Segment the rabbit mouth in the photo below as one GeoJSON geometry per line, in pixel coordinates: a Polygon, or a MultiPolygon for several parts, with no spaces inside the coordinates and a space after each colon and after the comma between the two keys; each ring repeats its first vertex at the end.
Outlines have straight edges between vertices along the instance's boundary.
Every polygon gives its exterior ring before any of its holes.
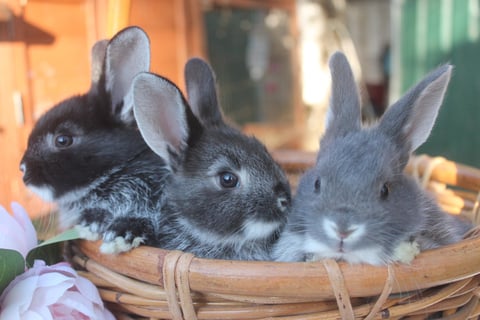
{"type": "Polygon", "coordinates": [[[338,244],[337,248],[337,252],[340,253],[345,253],[344,242],[342,238],[338,244]]]}
{"type": "Polygon", "coordinates": [[[308,261],[316,261],[329,258],[332,259],[344,261],[351,264],[366,263],[374,265],[384,265],[385,261],[382,257],[382,251],[380,247],[373,247],[357,249],[350,249],[343,244],[339,243],[332,246],[312,238],[308,237],[305,243],[305,252],[307,253],[308,261]]]}
{"type": "Polygon", "coordinates": [[[26,182],[25,185],[26,183],[27,188],[44,200],[50,202],[56,201],[55,200],[54,193],[53,189],[45,185],[41,186],[35,186],[26,182]]]}

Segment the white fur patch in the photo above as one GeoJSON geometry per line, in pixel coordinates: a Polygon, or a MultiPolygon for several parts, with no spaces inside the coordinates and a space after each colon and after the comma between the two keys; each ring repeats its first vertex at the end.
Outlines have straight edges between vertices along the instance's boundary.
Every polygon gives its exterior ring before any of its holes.
{"type": "Polygon", "coordinates": [[[416,256],[420,253],[420,249],[419,244],[415,241],[412,242],[408,241],[402,241],[394,250],[393,258],[395,262],[396,261],[407,264],[411,263],[416,256]]]}
{"type": "Polygon", "coordinates": [[[93,241],[99,240],[101,238],[100,234],[92,231],[89,226],[76,225],[75,228],[75,229],[78,233],[80,238],[88,240],[93,241]]]}
{"type": "Polygon", "coordinates": [[[315,261],[327,258],[331,258],[348,262],[352,264],[365,263],[376,265],[383,265],[386,263],[382,258],[382,252],[381,247],[373,247],[346,252],[340,252],[333,248],[307,235],[304,244],[304,249],[307,254],[311,255],[310,261],[315,261]]]}
{"type": "Polygon", "coordinates": [[[263,239],[269,236],[276,230],[280,227],[280,222],[274,222],[252,221],[247,221],[243,226],[243,233],[247,240],[263,239]]]}
{"type": "Polygon", "coordinates": [[[37,186],[29,185],[27,187],[33,192],[43,199],[43,200],[51,202],[54,201],[53,190],[51,187],[45,185],[41,186],[37,186]]]}
{"type": "Polygon", "coordinates": [[[243,233],[227,236],[223,236],[210,230],[200,229],[196,226],[192,225],[189,220],[180,218],[178,220],[187,231],[190,234],[202,242],[214,245],[234,245],[240,248],[246,241],[265,238],[269,236],[279,227],[279,223],[268,223],[257,221],[247,222],[242,226],[243,233]]]}
{"type": "Polygon", "coordinates": [[[145,239],[141,237],[137,237],[135,238],[130,242],[125,240],[125,238],[121,237],[116,237],[113,241],[105,242],[104,241],[100,247],[100,252],[104,253],[105,254],[115,254],[129,251],[132,249],[137,247],[144,242],[145,239]]]}
{"type": "MultiPolygon", "coordinates": [[[[356,224],[349,227],[350,233],[348,236],[343,239],[344,244],[352,243],[356,242],[362,238],[365,233],[365,226],[363,225],[356,224]]],[[[338,228],[336,223],[330,220],[325,218],[323,222],[322,226],[326,234],[329,238],[337,240],[342,240],[338,232],[338,228]]]]}

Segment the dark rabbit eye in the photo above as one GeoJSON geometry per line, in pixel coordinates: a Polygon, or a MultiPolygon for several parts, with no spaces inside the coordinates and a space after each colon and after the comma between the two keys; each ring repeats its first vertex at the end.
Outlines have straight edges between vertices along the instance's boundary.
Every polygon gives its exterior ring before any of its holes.
{"type": "Polygon", "coordinates": [[[221,186],[225,188],[234,188],[238,186],[239,185],[239,181],[238,177],[234,174],[230,172],[221,172],[219,176],[221,186]]]}
{"type": "Polygon", "coordinates": [[[73,140],[72,136],[63,134],[62,134],[55,136],[55,146],[58,148],[66,148],[70,146],[73,142],[73,140]]]}
{"type": "Polygon", "coordinates": [[[317,193],[320,192],[321,183],[319,178],[317,178],[314,183],[315,192],[317,193]]]}
{"type": "Polygon", "coordinates": [[[389,193],[390,192],[389,187],[387,183],[385,183],[382,187],[381,192],[380,194],[382,199],[386,199],[388,197],[389,193]]]}

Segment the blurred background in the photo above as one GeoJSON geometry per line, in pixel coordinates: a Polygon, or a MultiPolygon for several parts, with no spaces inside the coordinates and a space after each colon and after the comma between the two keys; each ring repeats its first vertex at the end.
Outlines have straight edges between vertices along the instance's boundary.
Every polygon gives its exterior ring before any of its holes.
{"type": "Polygon", "coordinates": [[[455,65],[454,74],[435,128],[428,142],[418,151],[480,167],[480,0],[200,0],[0,0],[0,204],[6,206],[12,201],[18,201],[34,215],[49,211],[49,205],[42,202],[24,187],[18,167],[31,129],[42,113],[64,98],[87,91],[90,84],[90,49],[97,40],[108,38],[127,25],[139,25],[150,35],[152,54],[152,71],[167,77],[184,89],[183,68],[188,57],[199,56],[208,60],[216,72],[220,89],[220,96],[226,116],[248,133],[255,135],[271,149],[296,149],[316,151],[324,125],[324,117],[329,100],[330,78],[327,62],[331,53],[341,49],[349,58],[361,91],[364,120],[372,121],[383,113],[386,107],[429,71],[442,63],[449,62],[455,65]]]}

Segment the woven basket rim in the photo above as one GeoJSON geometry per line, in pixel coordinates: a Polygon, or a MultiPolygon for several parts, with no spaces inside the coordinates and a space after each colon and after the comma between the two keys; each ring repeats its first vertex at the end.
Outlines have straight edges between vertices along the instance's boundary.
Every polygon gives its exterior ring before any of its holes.
{"type": "MultiPolygon", "coordinates": [[[[292,297],[292,294],[299,299],[316,300],[320,301],[334,299],[335,296],[323,261],[309,262],[240,261],[198,258],[194,257],[187,270],[191,291],[232,295],[243,295],[263,297],[292,297]]],[[[392,264],[388,266],[376,266],[361,264],[352,265],[344,262],[337,262],[352,298],[378,295],[382,292],[390,269],[394,274],[395,280],[391,293],[400,293],[432,287],[475,276],[480,273],[480,238],[476,235],[458,243],[422,252],[409,264],[392,264]]],[[[165,260],[169,253],[178,252],[145,246],[141,246],[129,252],[116,255],[104,255],[99,253],[100,242],[77,240],[76,244],[87,257],[120,274],[148,283],[163,286],[163,276],[162,271],[165,260]]]]}

